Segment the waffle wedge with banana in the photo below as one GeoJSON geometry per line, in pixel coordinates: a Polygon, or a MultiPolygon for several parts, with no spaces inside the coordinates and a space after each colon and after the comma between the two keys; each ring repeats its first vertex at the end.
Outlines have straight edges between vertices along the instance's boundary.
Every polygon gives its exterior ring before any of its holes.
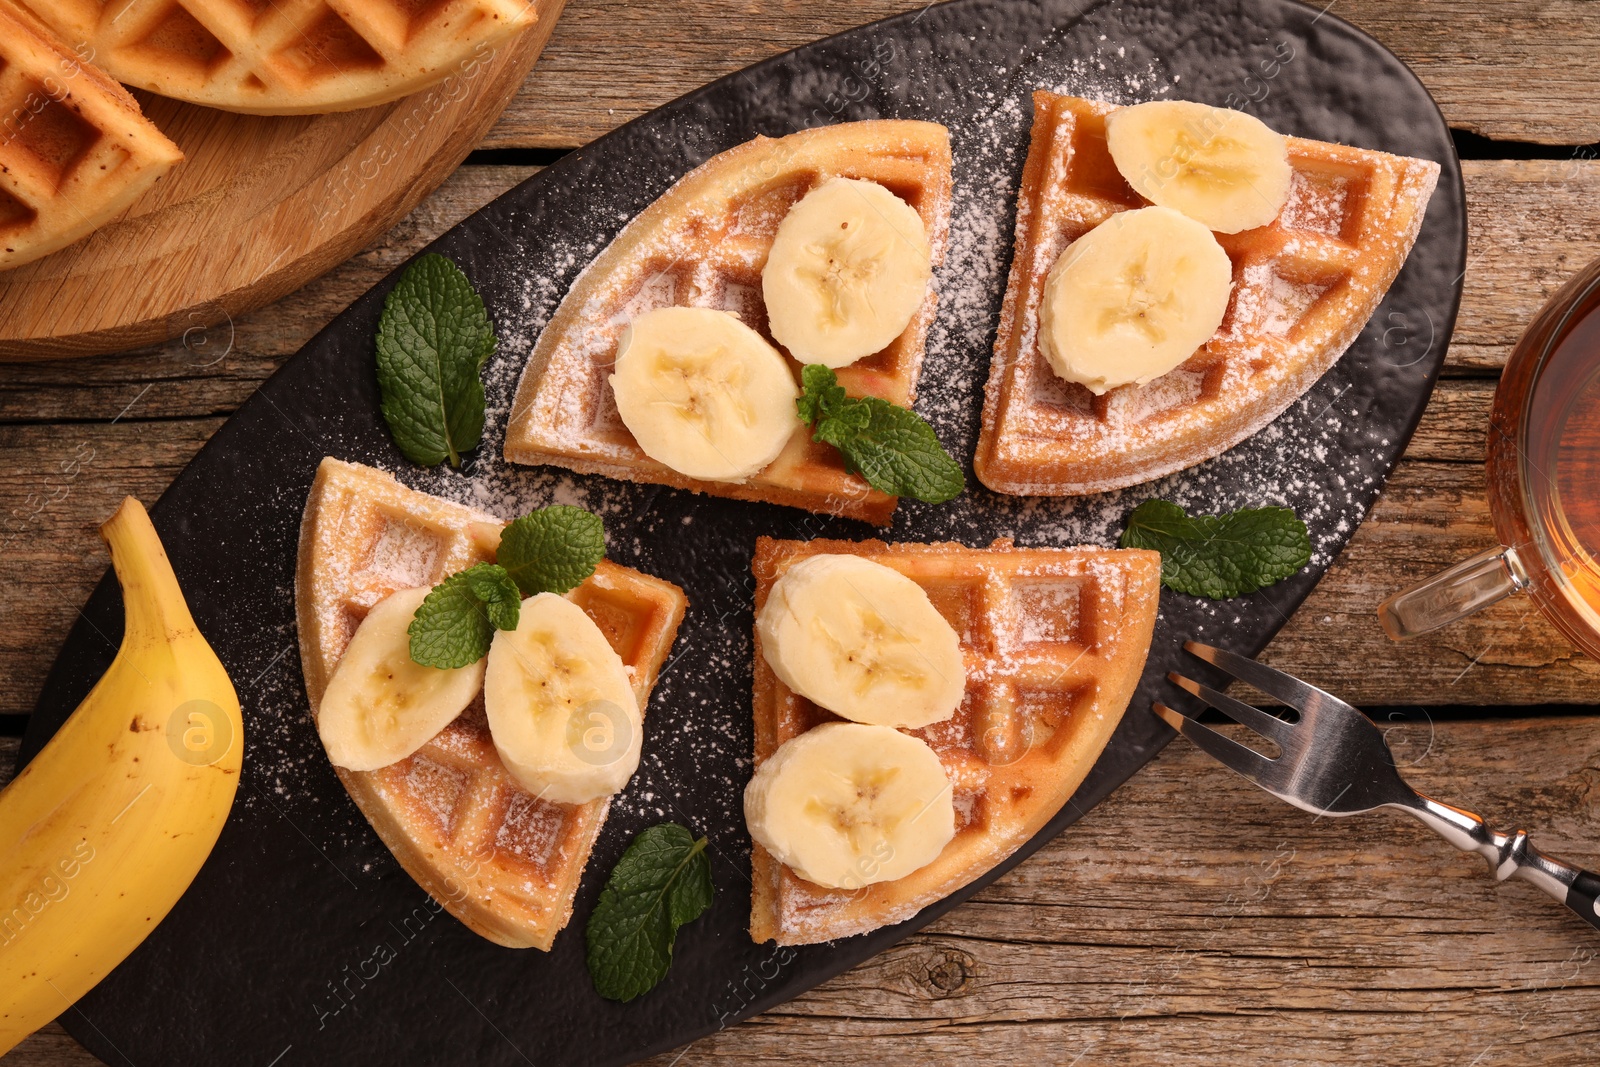
{"type": "Polygon", "coordinates": [[[1118,724],[1139,679],[1154,630],[1161,563],[1155,552],[1090,548],[1018,548],[1004,539],[983,550],[950,544],[778,540],[762,537],[753,562],[757,616],[754,670],[755,773],[745,793],[746,820],[753,836],[751,937],[790,946],[833,940],[902,921],[992,869],[1043,827],[1081,784],[1118,724]]]}
{"type": "Polygon", "coordinates": [[[547,592],[523,600],[517,626],[497,632],[487,659],[447,671],[410,660],[407,631],[429,589],[449,575],[496,558],[504,522],[491,515],[407,488],[382,471],[329,458],[322,461],[307,502],[300,539],[295,598],[307,694],[324,744],[347,791],[399,862],[425,890],[473,931],[503,946],[547,949],[570,917],[573,897],[614,793],[637,765],[640,718],[687,607],[686,597],[674,584],[602,560],[589,578],[563,597],[547,592]],[[571,737],[574,722],[584,743],[590,729],[603,731],[611,749],[587,748],[571,737]],[[549,715],[541,703],[559,698],[574,706],[549,715]]]}
{"type": "Polygon", "coordinates": [[[936,301],[930,279],[945,247],[951,191],[951,152],[945,127],[915,120],[847,122],[773,138],[760,137],[716,155],[677,182],[622,230],[582,273],[538,338],[513,403],[503,454],[513,463],[540,464],[888,523],[897,499],[873,488],[828,444],[817,443],[795,411],[802,365],[829,366],[850,397],[873,396],[905,408],[912,404],[936,301]]]}
{"type": "Polygon", "coordinates": [[[1019,192],[1014,253],[985,399],[974,471],[990,489],[1021,495],[1081,495],[1138,484],[1202,462],[1263,428],[1316,382],[1355,340],[1394,280],[1414,243],[1440,170],[1437,162],[1280,135],[1250,115],[1185,101],[1161,101],[1123,107],[1041,91],[1034,94],[1034,130],[1019,192]]]}

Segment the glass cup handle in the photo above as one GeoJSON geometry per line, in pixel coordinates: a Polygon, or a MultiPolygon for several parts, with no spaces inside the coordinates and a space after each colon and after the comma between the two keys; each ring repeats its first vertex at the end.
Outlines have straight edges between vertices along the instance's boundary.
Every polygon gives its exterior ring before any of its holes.
{"type": "Polygon", "coordinates": [[[1473,614],[1511,594],[1526,589],[1532,580],[1514,548],[1497,548],[1474,556],[1417,585],[1390,596],[1376,609],[1382,626],[1391,640],[1402,641],[1439,628],[1473,614]]]}

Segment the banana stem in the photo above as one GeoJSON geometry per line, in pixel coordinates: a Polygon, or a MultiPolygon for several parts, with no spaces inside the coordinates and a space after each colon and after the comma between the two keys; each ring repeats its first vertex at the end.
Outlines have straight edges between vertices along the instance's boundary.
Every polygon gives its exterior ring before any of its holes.
{"type": "Polygon", "coordinates": [[[135,497],[125,498],[115,514],[100,527],[100,533],[110,548],[112,563],[121,586],[125,613],[124,649],[192,638],[197,630],[163,546],[145,509],[135,497]]]}

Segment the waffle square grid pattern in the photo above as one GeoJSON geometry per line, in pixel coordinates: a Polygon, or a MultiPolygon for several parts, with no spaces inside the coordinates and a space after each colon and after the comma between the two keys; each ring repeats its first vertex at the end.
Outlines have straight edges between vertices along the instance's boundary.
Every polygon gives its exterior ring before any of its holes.
{"type": "MultiPolygon", "coordinates": [[[[573,894],[610,805],[607,799],[574,806],[547,802],[528,794],[503,767],[489,733],[481,693],[462,714],[411,757],[374,772],[337,771],[352,797],[402,865],[431,894],[477,933],[506,946],[547,948],[570,916],[573,894]]],[[[405,488],[383,472],[325,459],[308,503],[297,583],[303,660],[313,709],[362,617],[394,590],[429,585],[493,556],[472,533],[471,523],[502,524],[494,517],[405,488]]],[[[568,596],[600,627],[625,663],[642,709],[671,646],[687,600],[672,584],[602,560],[594,576],[568,596]]]]}
{"type": "MultiPolygon", "coordinates": [[[[983,550],[952,544],[778,540],[759,538],[753,563],[758,614],[777,578],[794,562],[820,552],[859,554],[901,572],[919,585],[960,637],[967,674],[965,699],[950,720],[910,732],[934,748],[952,782],[957,819],[956,836],[933,863],[905,877],[856,890],[826,889],[801,879],[758,845],[753,848],[752,939],[790,945],[832,940],[901,921],[988,871],[1039,830],[1079,786],[1123,715],[1143,667],[1154,627],[1159,593],[1160,560],[1155,552],[1088,548],[1016,548],[1004,539],[983,550]]],[[[765,662],[758,632],[754,664],[755,763],[759,767],[783,742],[836,717],[787,689],[765,662]]]]}
{"type": "Polygon", "coordinates": [[[94,49],[95,61],[126,83],[188,101],[238,111],[279,114],[340,110],[380,103],[421,87],[473,56],[474,46],[490,47],[536,20],[533,4],[524,0],[26,0],[40,17],[94,49]]]}
{"type": "Polygon", "coordinates": [[[73,53],[45,27],[8,2],[0,2],[0,268],[20,265],[71,243],[118,214],[183,157],[181,151],[142,116],[134,99],[120,86],[73,53]]]}
{"type": "Polygon", "coordinates": [[[1146,384],[1117,387],[1100,396],[1056,376],[1039,347],[1038,318],[1048,272],[1067,245],[1119,211],[1148,206],[1118,173],[1105,142],[1106,103],[1037,92],[1033,135],[1018,202],[1016,247],[989,379],[975,467],[980,480],[998,492],[1031,495],[1084,495],[1146,482],[1217,455],[1265,426],[1328,370],[1368,322],[1411,249],[1439,172],[1437,163],[1322,142],[1287,137],[1293,179],[1288,202],[1276,222],[1244,233],[1215,235],[1233,263],[1234,294],[1218,334],[1180,367],[1146,384]]]}

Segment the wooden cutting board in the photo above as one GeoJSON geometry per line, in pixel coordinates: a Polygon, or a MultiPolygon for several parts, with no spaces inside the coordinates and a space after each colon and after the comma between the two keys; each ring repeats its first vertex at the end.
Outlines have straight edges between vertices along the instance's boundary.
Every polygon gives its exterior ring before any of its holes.
{"type": "Polygon", "coordinates": [[[271,117],[237,115],[136,92],[147,116],[183,149],[187,159],[115,221],[84,240],[34,263],[0,274],[0,360],[16,361],[95,355],[151,344],[237,316],[283,296],[340,263],[399,220],[451,173],[481,140],[520,86],[548,39],[565,0],[534,0],[539,14],[534,26],[496,51],[467,59],[448,79],[426,91],[378,107],[326,115],[271,117]]]}

